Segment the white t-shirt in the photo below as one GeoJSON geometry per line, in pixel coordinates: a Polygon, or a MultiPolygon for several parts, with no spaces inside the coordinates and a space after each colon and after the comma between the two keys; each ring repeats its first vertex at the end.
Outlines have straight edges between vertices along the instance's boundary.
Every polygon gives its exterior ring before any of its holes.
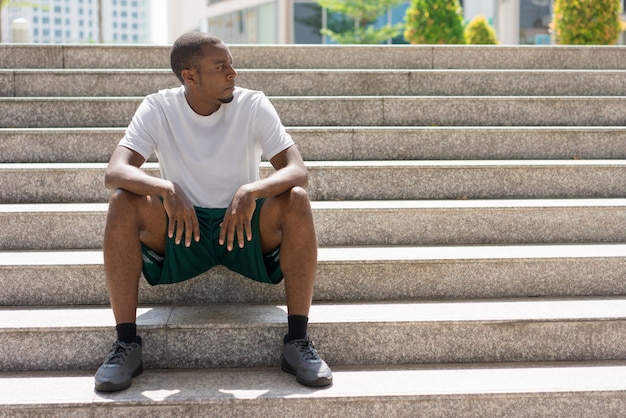
{"type": "Polygon", "coordinates": [[[219,110],[208,116],[201,116],[194,112],[187,102],[182,87],[160,91],[145,98],[139,107],[119,144],[137,152],[147,159],[154,152],[157,156],[162,177],[179,185],[194,205],[206,208],[227,208],[239,186],[259,180],[259,165],[263,154],[268,160],[294,144],[293,140],[286,131],[269,99],[261,92],[240,88],[235,88],[233,101],[220,106],[219,110]]]}

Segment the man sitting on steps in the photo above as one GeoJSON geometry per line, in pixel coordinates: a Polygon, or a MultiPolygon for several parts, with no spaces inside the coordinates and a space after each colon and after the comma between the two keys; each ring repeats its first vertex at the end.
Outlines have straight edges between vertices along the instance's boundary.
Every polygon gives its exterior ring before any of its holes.
{"type": "Polygon", "coordinates": [[[317,244],[310,202],[305,189],[308,183],[307,171],[299,152],[264,93],[235,87],[236,72],[229,49],[219,38],[203,33],[188,33],[178,38],[171,49],[171,67],[183,86],[147,96],[137,110],[124,136],[112,154],[105,175],[105,185],[114,191],[110,199],[104,238],[104,263],[110,300],[116,323],[117,338],[109,354],[95,376],[95,388],[102,391],[116,391],[130,387],[132,378],[142,372],[142,342],[135,329],[139,279],[142,271],[151,285],[179,282],[201,274],[216,265],[223,265],[255,281],[276,284],[284,278],[288,313],[288,331],[284,338],[282,369],[296,376],[297,381],[307,386],[326,386],[332,384],[332,371],[319,356],[307,334],[307,326],[317,262],[317,244]],[[158,157],[162,179],[150,176],[139,168],[154,151],[158,157]],[[261,181],[258,167],[263,153],[277,171],[261,181]]]}

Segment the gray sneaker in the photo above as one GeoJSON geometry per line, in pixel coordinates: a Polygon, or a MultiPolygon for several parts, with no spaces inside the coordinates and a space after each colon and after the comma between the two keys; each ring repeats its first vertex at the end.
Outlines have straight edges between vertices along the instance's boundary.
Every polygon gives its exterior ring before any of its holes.
{"type": "Polygon", "coordinates": [[[311,340],[307,337],[306,339],[298,339],[285,343],[281,367],[283,371],[295,375],[298,382],[307,386],[317,387],[328,386],[332,384],[332,372],[324,360],[321,359],[314,346],[311,340]]]}
{"type": "Polygon", "coordinates": [[[107,357],[96,373],[95,378],[95,389],[99,391],[111,392],[126,389],[131,385],[133,377],[137,376],[143,372],[142,353],[141,339],[137,336],[137,342],[128,344],[117,340],[113,345],[107,357]]]}

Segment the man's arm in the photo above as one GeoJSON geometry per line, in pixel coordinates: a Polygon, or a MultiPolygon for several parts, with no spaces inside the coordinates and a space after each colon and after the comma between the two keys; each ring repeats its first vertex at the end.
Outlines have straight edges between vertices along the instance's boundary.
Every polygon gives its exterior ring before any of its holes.
{"type": "Polygon", "coordinates": [[[276,170],[273,174],[264,179],[241,186],[235,194],[226,212],[220,230],[219,241],[220,245],[227,244],[227,249],[232,250],[234,240],[236,235],[239,247],[243,248],[246,239],[248,241],[252,240],[251,221],[256,205],[256,199],[278,196],[297,186],[305,188],[308,186],[308,173],[299,151],[295,145],[283,150],[269,161],[276,170]]]}
{"type": "Polygon", "coordinates": [[[105,173],[105,186],[111,190],[122,189],[140,196],[159,196],[163,198],[163,203],[167,214],[170,220],[168,230],[168,236],[172,238],[176,229],[176,243],[180,244],[184,232],[186,237],[185,245],[190,247],[192,235],[196,242],[200,240],[199,227],[194,207],[179,186],[167,180],[151,176],[146,173],[139,167],[146,161],[139,153],[123,146],[117,146],[111,157],[105,173]]]}

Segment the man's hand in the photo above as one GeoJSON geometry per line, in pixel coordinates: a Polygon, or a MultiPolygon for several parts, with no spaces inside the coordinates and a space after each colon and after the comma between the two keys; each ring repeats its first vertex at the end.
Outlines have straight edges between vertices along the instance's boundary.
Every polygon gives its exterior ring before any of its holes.
{"type": "Polygon", "coordinates": [[[251,220],[256,206],[256,197],[246,189],[246,186],[241,186],[235,194],[231,203],[227,209],[220,227],[219,244],[223,246],[226,241],[227,251],[232,251],[235,235],[237,238],[239,248],[243,248],[246,240],[251,242],[252,238],[251,220]]]}
{"type": "Polygon", "coordinates": [[[166,212],[169,218],[168,233],[168,238],[174,238],[174,233],[176,234],[175,241],[177,245],[181,243],[183,232],[185,237],[185,246],[188,247],[191,245],[192,236],[197,243],[200,239],[199,225],[195,209],[180,187],[172,182],[172,187],[169,192],[163,196],[163,201],[166,212]]]}

